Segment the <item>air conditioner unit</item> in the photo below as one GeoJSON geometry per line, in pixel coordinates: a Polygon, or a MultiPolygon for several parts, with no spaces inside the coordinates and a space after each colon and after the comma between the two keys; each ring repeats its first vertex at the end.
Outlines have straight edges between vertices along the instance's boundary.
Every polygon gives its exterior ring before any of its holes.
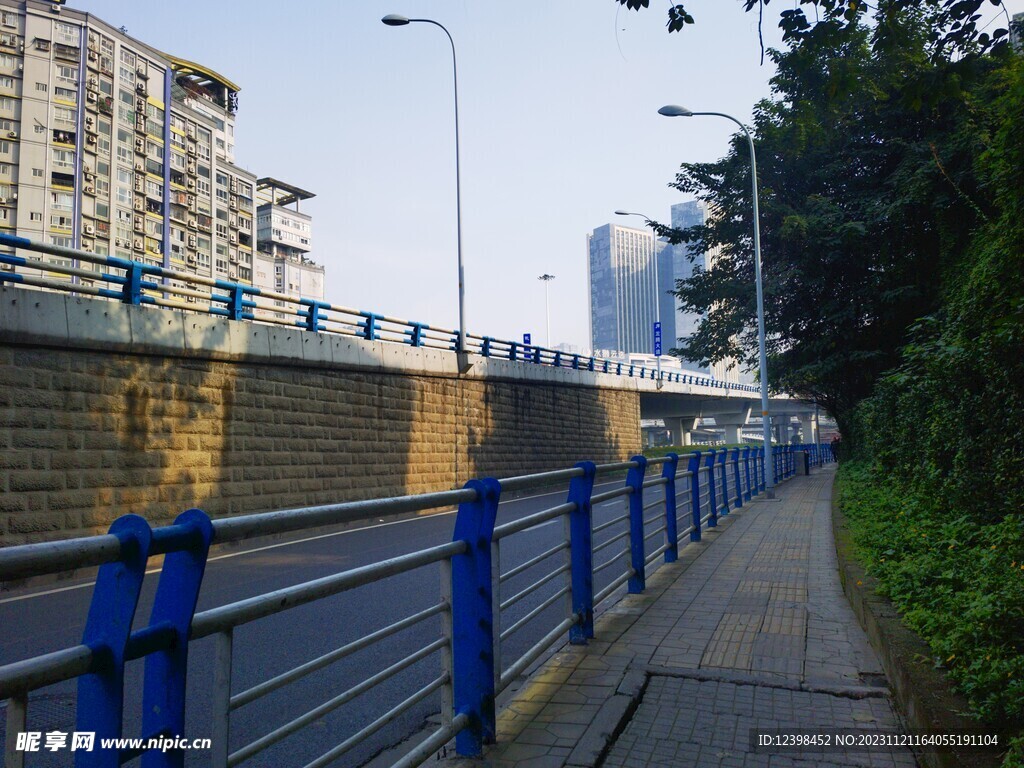
{"type": "Polygon", "coordinates": [[[238,256],[236,255],[230,255],[229,258],[229,262],[233,264],[237,264],[238,262],[238,256]]]}
{"type": "Polygon", "coordinates": [[[7,133],[8,138],[15,139],[18,137],[18,133],[12,130],[7,133]]]}
{"type": "Polygon", "coordinates": [[[89,251],[93,251],[93,240],[87,240],[83,239],[81,246],[83,250],[89,251]]]}
{"type": "Polygon", "coordinates": [[[92,185],[84,187],[84,192],[91,195],[95,194],[95,189],[92,185]]]}
{"type": "Polygon", "coordinates": [[[142,137],[137,137],[135,141],[135,146],[136,152],[143,153],[145,152],[145,141],[142,137]]]}
{"type": "Polygon", "coordinates": [[[187,137],[191,139],[196,139],[196,129],[194,125],[188,123],[186,131],[187,137]]]}
{"type": "Polygon", "coordinates": [[[196,173],[196,162],[193,160],[188,160],[187,163],[187,171],[190,173],[196,173]]]}
{"type": "Polygon", "coordinates": [[[136,216],[134,224],[134,229],[139,232],[144,232],[144,222],[141,216],[136,216]]]}
{"type": "Polygon", "coordinates": [[[144,163],[140,161],[135,163],[135,170],[138,172],[145,172],[145,165],[144,163]]]}
{"type": "Polygon", "coordinates": [[[91,134],[87,134],[86,140],[88,144],[93,145],[97,144],[98,141],[96,136],[91,134]]]}
{"type": "Polygon", "coordinates": [[[88,103],[96,103],[97,99],[97,94],[89,90],[86,95],[88,103]]]}
{"type": "Polygon", "coordinates": [[[188,246],[191,248],[195,248],[197,243],[197,239],[195,235],[188,235],[188,246]]]}
{"type": "Polygon", "coordinates": [[[237,203],[234,199],[229,202],[229,208],[232,210],[237,210],[237,203]]]}
{"type": "Polygon", "coordinates": [[[229,273],[229,278],[233,280],[237,279],[237,271],[233,270],[232,269],[229,273]]]}
{"type": "Polygon", "coordinates": [[[146,87],[145,83],[142,82],[138,82],[136,88],[138,93],[146,93],[146,87]]]}
{"type": "Polygon", "coordinates": [[[139,67],[136,71],[137,76],[141,77],[148,80],[148,73],[146,67],[139,67]]]}
{"type": "Polygon", "coordinates": [[[92,62],[96,62],[98,58],[98,54],[94,51],[90,50],[88,53],[88,60],[92,62]]]}
{"type": "Polygon", "coordinates": [[[95,121],[94,117],[88,114],[85,118],[85,125],[87,129],[93,128],[95,121]]]}
{"type": "Polygon", "coordinates": [[[189,218],[187,222],[187,226],[193,229],[197,228],[197,220],[193,218],[189,218]]]}
{"type": "Polygon", "coordinates": [[[193,191],[196,187],[196,181],[193,179],[188,179],[187,182],[187,188],[193,191]]]}
{"type": "Polygon", "coordinates": [[[95,230],[94,226],[91,224],[85,224],[84,227],[84,231],[85,233],[90,235],[94,234],[95,230]]]}
{"type": "Polygon", "coordinates": [[[115,239],[115,247],[122,247],[123,244],[121,239],[115,239]]]}
{"type": "Polygon", "coordinates": [[[145,206],[144,201],[142,197],[135,197],[133,205],[134,205],[134,209],[141,212],[145,210],[145,206]]]}
{"type": "Polygon", "coordinates": [[[136,192],[143,193],[145,192],[145,181],[143,176],[137,176],[135,180],[134,188],[136,192]]]}
{"type": "Polygon", "coordinates": [[[197,260],[195,256],[189,255],[186,260],[188,264],[194,264],[198,261],[197,260]]]}
{"type": "Polygon", "coordinates": [[[144,247],[144,242],[142,238],[134,238],[133,249],[141,251],[144,247]]]}
{"type": "Polygon", "coordinates": [[[232,244],[237,244],[237,234],[233,232],[232,232],[229,237],[229,242],[232,244]]]}
{"type": "Polygon", "coordinates": [[[188,154],[193,156],[196,155],[196,146],[193,144],[189,144],[187,150],[188,154]]]}
{"type": "Polygon", "coordinates": [[[7,202],[7,198],[5,197],[0,197],[0,204],[6,204],[7,202]]]}

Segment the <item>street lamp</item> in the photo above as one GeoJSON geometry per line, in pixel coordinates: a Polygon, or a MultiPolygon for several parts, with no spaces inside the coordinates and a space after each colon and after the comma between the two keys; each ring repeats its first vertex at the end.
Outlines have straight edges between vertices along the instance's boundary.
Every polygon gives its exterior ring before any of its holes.
{"type": "Polygon", "coordinates": [[[771,446],[771,427],[769,415],[767,364],[761,265],[759,222],[759,209],[755,147],[749,132],[744,124],[730,115],[717,112],[695,112],[678,105],[667,105],[658,110],[659,114],[670,117],[685,117],[710,115],[722,117],[732,121],[738,125],[746,137],[750,150],[754,228],[755,272],[761,393],[766,492],[767,498],[774,498],[773,468],[771,446]]]}
{"type": "Polygon", "coordinates": [[[545,273],[537,278],[544,282],[545,292],[546,327],[546,346],[551,349],[550,324],[549,299],[548,288],[549,282],[555,279],[555,276],[550,274],[545,273]]]}
{"type": "MultiPolygon", "coordinates": [[[[657,239],[657,234],[653,226],[654,220],[642,213],[630,212],[621,209],[614,211],[615,215],[626,216],[639,216],[645,219],[646,223],[652,226],[653,240],[653,259],[655,279],[655,300],[656,318],[660,329],[662,319],[660,309],[659,277],[658,268],[657,239]]],[[[656,355],[657,365],[657,387],[662,388],[661,359],[661,355],[656,355]]]]}
{"type": "Polygon", "coordinates": [[[465,294],[462,241],[461,191],[460,178],[460,165],[457,66],[455,45],[451,35],[445,26],[434,20],[422,18],[410,18],[397,14],[389,14],[380,19],[385,25],[394,27],[407,25],[411,23],[428,23],[440,28],[447,36],[452,47],[453,65],[455,132],[457,227],[458,291],[459,333],[459,339],[457,351],[462,352],[468,348],[466,333],[464,298],[465,294]]]}

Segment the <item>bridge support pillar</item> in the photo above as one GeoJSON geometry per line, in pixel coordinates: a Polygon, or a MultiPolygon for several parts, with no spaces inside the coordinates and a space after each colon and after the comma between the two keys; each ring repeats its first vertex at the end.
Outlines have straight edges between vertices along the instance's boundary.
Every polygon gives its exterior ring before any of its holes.
{"type": "Polygon", "coordinates": [[[696,430],[699,421],[699,417],[680,417],[676,418],[665,418],[664,420],[671,433],[671,441],[673,446],[688,446],[693,445],[693,434],[696,430]]]}
{"type": "Polygon", "coordinates": [[[730,413],[716,413],[714,417],[717,425],[724,428],[724,439],[727,444],[736,444],[741,442],[741,428],[747,424],[752,410],[749,406],[741,408],[739,411],[734,411],[730,413]]]}
{"type": "Polygon", "coordinates": [[[801,443],[818,443],[818,427],[815,416],[812,414],[800,415],[801,443]]]}

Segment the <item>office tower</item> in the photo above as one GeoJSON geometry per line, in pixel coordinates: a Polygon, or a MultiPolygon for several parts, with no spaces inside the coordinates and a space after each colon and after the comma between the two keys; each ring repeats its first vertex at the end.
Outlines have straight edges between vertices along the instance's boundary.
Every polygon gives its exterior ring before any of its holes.
{"type": "MultiPolygon", "coordinates": [[[[53,2],[0,0],[0,229],[31,239],[152,264],[187,273],[251,284],[255,235],[253,219],[256,176],[234,165],[234,133],[239,87],[223,76],[199,64],[157,50],[89,14],[53,2]]],[[[101,269],[84,262],[76,266],[93,272],[101,269]]]]}
{"type": "Polygon", "coordinates": [[[591,343],[594,350],[642,353],[652,354],[653,350],[653,325],[658,315],[658,284],[656,252],[665,246],[656,240],[649,230],[607,224],[597,228],[587,236],[590,295],[590,317],[591,343]]]}
{"type": "MultiPolygon", "coordinates": [[[[311,217],[299,210],[300,202],[314,197],[313,193],[266,176],[257,181],[257,252],[255,256],[255,287],[270,290],[296,298],[300,297],[322,301],[324,297],[324,268],[311,260],[308,255],[312,249],[311,217]]],[[[284,303],[276,300],[274,304],[279,306],[284,303]]]]}

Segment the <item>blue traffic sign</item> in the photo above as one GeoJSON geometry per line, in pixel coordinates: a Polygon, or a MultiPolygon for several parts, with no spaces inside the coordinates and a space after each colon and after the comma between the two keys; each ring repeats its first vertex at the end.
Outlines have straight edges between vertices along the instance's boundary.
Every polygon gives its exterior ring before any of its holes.
{"type": "Polygon", "coordinates": [[[656,321],[653,325],[654,337],[654,356],[662,356],[662,329],[660,321],[656,321]]]}
{"type": "Polygon", "coordinates": [[[526,345],[530,345],[532,342],[532,338],[530,333],[524,333],[523,336],[523,343],[526,345]]]}

